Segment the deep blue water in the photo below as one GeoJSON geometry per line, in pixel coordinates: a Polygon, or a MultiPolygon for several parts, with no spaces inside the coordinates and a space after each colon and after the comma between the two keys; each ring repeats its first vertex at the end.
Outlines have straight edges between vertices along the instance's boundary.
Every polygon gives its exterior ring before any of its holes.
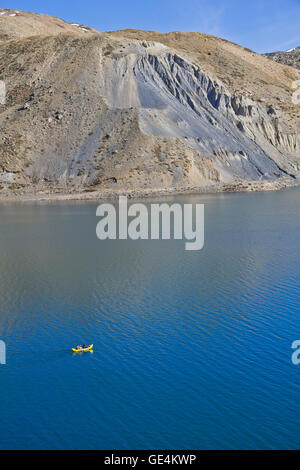
{"type": "Polygon", "coordinates": [[[0,337],[7,345],[7,365],[0,365],[0,449],[294,449],[300,447],[300,367],[291,363],[291,343],[300,337],[300,188],[281,192],[175,197],[167,201],[200,202],[205,203],[205,247],[199,252],[185,251],[183,241],[99,241],[95,236],[97,203],[33,203],[0,205],[0,337]],[[94,343],[94,353],[74,356],[69,349],[80,342],[94,343]]]}

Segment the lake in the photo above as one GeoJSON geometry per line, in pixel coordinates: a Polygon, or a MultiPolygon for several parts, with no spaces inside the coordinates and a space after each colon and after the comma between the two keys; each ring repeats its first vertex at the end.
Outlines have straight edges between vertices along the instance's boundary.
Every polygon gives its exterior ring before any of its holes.
{"type": "Polygon", "coordinates": [[[0,339],[6,342],[6,365],[0,365],[0,449],[295,449],[300,447],[299,421],[300,417],[300,367],[291,363],[292,342],[300,338],[300,187],[278,192],[177,196],[158,199],[165,202],[200,203],[205,204],[205,245],[201,251],[185,251],[184,241],[98,240],[96,236],[96,208],[100,202],[0,203],[0,339]],[[82,342],[94,344],[94,352],[73,355],[70,348],[82,342]]]}

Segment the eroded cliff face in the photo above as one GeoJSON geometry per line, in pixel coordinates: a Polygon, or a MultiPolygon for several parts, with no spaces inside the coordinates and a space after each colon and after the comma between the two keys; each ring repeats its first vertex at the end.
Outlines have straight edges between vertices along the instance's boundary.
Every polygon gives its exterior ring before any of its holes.
{"type": "Polygon", "coordinates": [[[199,67],[195,66],[174,52],[162,51],[159,44],[156,56],[154,44],[150,44],[148,52],[146,44],[144,53],[131,54],[125,57],[108,59],[104,67],[104,81],[103,95],[110,106],[114,109],[136,107],[140,108],[139,115],[140,129],[145,133],[152,136],[174,137],[179,139],[186,145],[212,160],[221,180],[230,180],[233,175],[242,178],[273,178],[285,174],[295,175],[300,169],[299,151],[300,136],[293,132],[287,134],[280,126],[280,119],[272,106],[266,108],[243,96],[233,95],[219,82],[213,79],[199,67]]]}
{"type": "MultiPolygon", "coordinates": [[[[292,72],[263,58],[275,68],[276,86],[271,82],[265,84],[268,103],[244,83],[244,93],[235,85],[236,77],[226,83],[217,68],[214,74],[204,60],[200,64],[189,54],[183,54],[182,45],[177,49],[157,41],[132,38],[129,34],[100,33],[83,35],[69,31],[65,33],[11,40],[0,43],[0,79],[5,83],[7,92],[5,104],[0,105],[0,183],[3,191],[32,189],[78,191],[84,188],[96,190],[109,189],[113,190],[203,188],[211,188],[217,185],[266,181],[295,180],[300,174],[300,159],[299,106],[292,104],[292,81],[300,77],[299,71],[292,72]]],[[[253,65],[253,52],[243,52],[243,60],[249,56],[249,63],[253,65]]],[[[225,54],[229,43],[219,43],[225,54]]],[[[243,49],[233,44],[233,51],[243,49]]]]}

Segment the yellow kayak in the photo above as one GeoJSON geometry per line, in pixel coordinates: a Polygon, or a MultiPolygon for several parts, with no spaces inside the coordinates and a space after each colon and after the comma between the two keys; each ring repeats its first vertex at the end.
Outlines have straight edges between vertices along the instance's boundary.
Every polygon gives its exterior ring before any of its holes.
{"type": "Polygon", "coordinates": [[[91,351],[93,347],[93,343],[92,345],[90,345],[85,348],[72,348],[72,352],[84,352],[91,351]]]}

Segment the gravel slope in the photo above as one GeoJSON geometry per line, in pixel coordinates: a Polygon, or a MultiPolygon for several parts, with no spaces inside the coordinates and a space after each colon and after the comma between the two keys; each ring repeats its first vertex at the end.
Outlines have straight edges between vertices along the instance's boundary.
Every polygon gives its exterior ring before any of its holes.
{"type": "Polygon", "coordinates": [[[198,33],[161,33],[129,30],[113,32],[97,32],[80,25],[68,24],[56,18],[11,10],[0,10],[0,78],[5,84],[7,92],[5,104],[0,104],[0,191],[3,197],[33,192],[39,194],[97,192],[135,192],[240,189],[278,188],[296,182],[300,172],[299,106],[292,103],[292,83],[300,78],[300,72],[278,64],[228,41],[198,33]]]}

